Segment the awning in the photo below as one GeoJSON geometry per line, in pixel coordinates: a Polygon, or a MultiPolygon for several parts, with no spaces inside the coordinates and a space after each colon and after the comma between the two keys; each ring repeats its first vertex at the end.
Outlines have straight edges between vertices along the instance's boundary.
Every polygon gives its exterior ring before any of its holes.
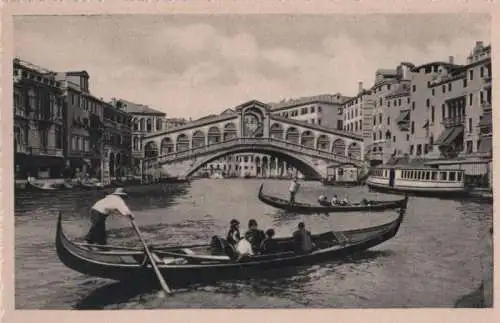
{"type": "Polygon", "coordinates": [[[421,127],[423,128],[427,128],[429,125],[429,120],[426,120],[423,126],[421,127]]]}
{"type": "Polygon", "coordinates": [[[478,150],[481,153],[491,153],[492,151],[492,137],[486,137],[482,138],[479,145],[478,150]]]}
{"type": "Polygon", "coordinates": [[[396,122],[397,123],[406,122],[404,121],[409,121],[410,111],[408,110],[404,110],[406,111],[401,111],[399,116],[397,117],[396,122]]]}
{"type": "Polygon", "coordinates": [[[445,129],[434,143],[435,145],[442,146],[446,146],[450,144],[452,142],[462,133],[463,133],[463,126],[456,126],[449,128],[445,129]]]}

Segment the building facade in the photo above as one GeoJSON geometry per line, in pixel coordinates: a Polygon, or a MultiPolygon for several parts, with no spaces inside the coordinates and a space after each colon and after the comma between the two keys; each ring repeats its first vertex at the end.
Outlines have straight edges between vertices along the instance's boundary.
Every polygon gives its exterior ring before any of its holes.
{"type": "Polygon", "coordinates": [[[87,174],[91,177],[100,177],[103,154],[103,135],[104,131],[103,120],[103,110],[105,103],[102,99],[96,97],[91,94],[89,88],[89,74],[85,71],[72,71],[66,72],[58,73],[58,78],[61,83],[61,88],[63,92],[64,104],[66,113],[65,116],[64,148],[66,159],[66,163],[71,169],[74,175],[80,173],[87,174]]]}
{"type": "Polygon", "coordinates": [[[29,176],[41,178],[50,178],[59,177],[64,167],[64,133],[65,125],[64,121],[65,109],[59,82],[56,78],[56,73],[17,58],[13,62],[13,70],[14,140],[15,172],[16,178],[25,178],[29,176]]]}
{"type": "Polygon", "coordinates": [[[111,104],[105,104],[103,113],[104,125],[104,160],[103,164],[105,173],[105,178],[118,178],[127,176],[133,174],[132,163],[132,115],[123,110],[123,108],[118,108],[111,104]]]}
{"type": "Polygon", "coordinates": [[[142,146],[142,137],[148,134],[159,131],[166,130],[167,125],[166,120],[166,114],[151,108],[146,105],[136,103],[122,99],[112,99],[111,104],[119,110],[122,110],[131,116],[131,165],[134,175],[141,175],[142,165],[142,161],[149,152],[145,152],[142,146]]]}
{"type": "Polygon", "coordinates": [[[337,130],[343,130],[343,102],[350,99],[340,94],[325,94],[321,95],[287,100],[283,100],[277,103],[270,103],[274,115],[278,115],[283,117],[315,124],[337,130]]]}

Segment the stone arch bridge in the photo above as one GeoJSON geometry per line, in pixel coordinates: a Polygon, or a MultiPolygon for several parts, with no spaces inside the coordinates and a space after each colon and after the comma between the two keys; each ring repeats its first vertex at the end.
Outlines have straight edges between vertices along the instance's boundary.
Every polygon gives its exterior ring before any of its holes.
{"type": "Polygon", "coordinates": [[[142,139],[142,145],[144,152],[144,170],[150,170],[161,166],[163,172],[173,176],[188,177],[206,164],[221,157],[238,153],[265,153],[274,157],[275,162],[285,162],[294,166],[307,177],[320,179],[326,177],[326,167],[333,162],[349,162],[361,166],[363,162],[363,144],[362,137],[346,132],[273,115],[270,106],[254,100],[224,112],[220,115],[203,118],[185,125],[147,136],[142,139]]]}

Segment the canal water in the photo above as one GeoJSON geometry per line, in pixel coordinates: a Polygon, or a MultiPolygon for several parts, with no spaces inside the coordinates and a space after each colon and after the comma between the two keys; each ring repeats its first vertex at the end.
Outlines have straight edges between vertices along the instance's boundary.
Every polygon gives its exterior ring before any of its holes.
{"type": "MultiPolygon", "coordinates": [[[[291,275],[247,281],[223,282],[207,286],[194,286],[176,291],[172,297],[160,299],[155,291],[136,291],[116,282],[85,276],[68,269],[60,263],[55,252],[54,243],[57,215],[60,210],[64,215],[64,227],[71,239],[81,239],[89,227],[88,210],[92,203],[102,196],[103,192],[75,191],[60,193],[16,193],[15,209],[15,303],[17,309],[105,309],[128,308],[132,309],[175,308],[257,308],[324,307],[347,308],[408,307],[453,307],[455,300],[479,287],[482,278],[481,259],[486,252],[484,238],[492,224],[492,205],[472,200],[445,200],[430,198],[410,198],[407,215],[395,238],[351,259],[302,268],[291,275]]],[[[133,189],[128,202],[147,241],[158,243],[187,244],[208,242],[213,235],[224,235],[231,218],[239,218],[244,230],[249,219],[255,218],[262,229],[275,228],[277,236],[290,236],[301,220],[314,233],[323,231],[365,227],[385,223],[397,217],[396,211],[318,215],[287,214],[262,203],[257,199],[259,184],[264,183],[264,192],[287,197],[288,182],[277,180],[216,180],[204,179],[185,184],[158,185],[133,189]]],[[[321,193],[347,196],[352,200],[359,200],[363,197],[378,199],[395,199],[401,196],[368,192],[367,187],[340,188],[323,186],[316,182],[303,182],[296,200],[314,202],[321,193]]],[[[127,218],[109,217],[108,224],[109,244],[138,245],[139,241],[127,218]]]]}

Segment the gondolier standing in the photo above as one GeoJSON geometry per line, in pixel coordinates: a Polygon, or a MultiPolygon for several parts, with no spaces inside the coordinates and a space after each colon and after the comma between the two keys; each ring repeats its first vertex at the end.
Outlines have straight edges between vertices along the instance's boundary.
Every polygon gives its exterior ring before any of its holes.
{"type": "Polygon", "coordinates": [[[289,204],[291,204],[295,202],[295,196],[301,184],[297,183],[297,177],[294,177],[291,183],[289,188],[290,196],[289,204]]]}
{"type": "Polygon", "coordinates": [[[128,195],[122,188],[117,188],[114,192],[108,195],[94,204],[90,211],[91,222],[92,224],[90,229],[85,237],[86,241],[91,244],[95,244],[106,245],[107,241],[106,226],[106,220],[108,216],[118,214],[118,215],[127,216],[131,219],[133,219],[133,215],[122,198],[128,195]]]}

